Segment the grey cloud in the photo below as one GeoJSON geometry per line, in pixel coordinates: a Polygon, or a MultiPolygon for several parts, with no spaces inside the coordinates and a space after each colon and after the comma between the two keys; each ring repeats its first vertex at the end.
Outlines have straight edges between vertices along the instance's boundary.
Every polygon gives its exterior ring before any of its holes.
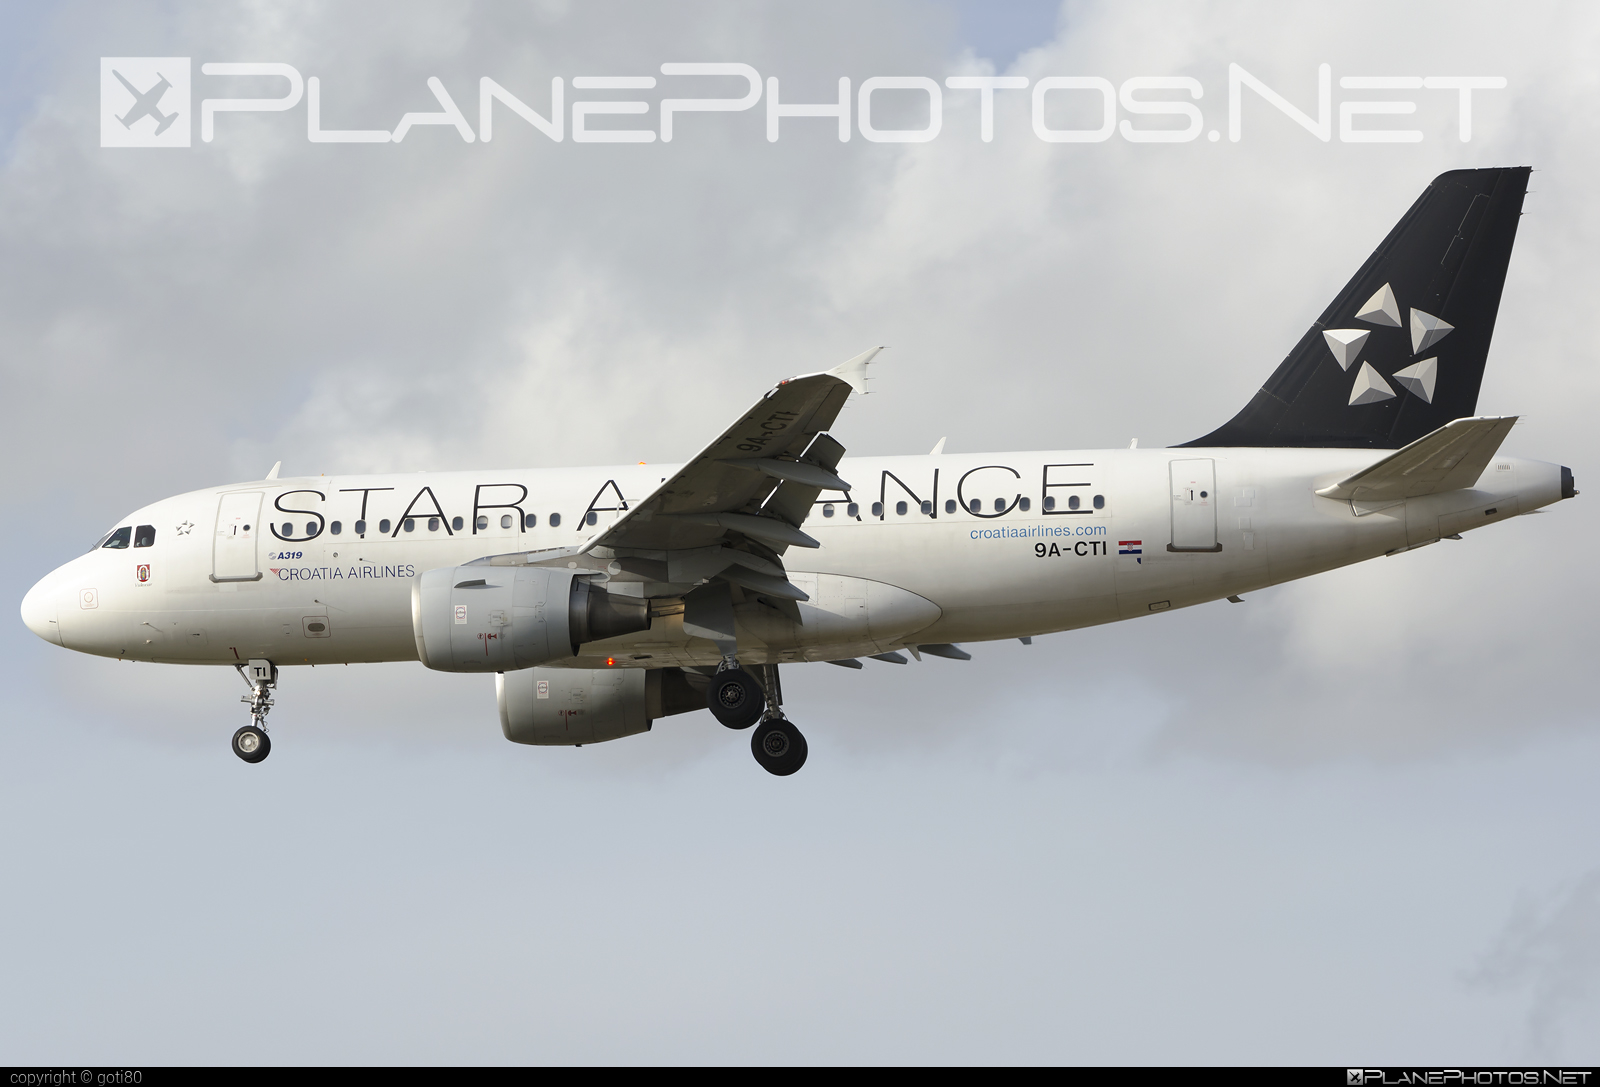
{"type": "Polygon", "coordinates": [[[1498,990],[1527,991],[1528,997],[1526,1052],[1534,1059],[1559,1047],[1572,1030],[1583,1031],[1593,1016],[1597,981],[1600,977],[1600,870],[1591,871],[1542,901],[1524,899],[1470,979],[1476,984],[1498,990]]]}

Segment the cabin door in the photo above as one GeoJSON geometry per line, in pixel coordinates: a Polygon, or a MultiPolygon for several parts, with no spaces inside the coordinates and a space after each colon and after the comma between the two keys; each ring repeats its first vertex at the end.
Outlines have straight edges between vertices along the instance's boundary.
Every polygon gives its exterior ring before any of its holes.
{"type": "Polygon", "coordinates": [[[1172,535],[1168,550],[1176,552],[1215,552],[1221,550],[1217,537],[1215,472],[1213,459],[1177,459],[1170,463],[1171,483],[1171,513],[1172,535]]]}
{"type": "Polygon", "coordinates": [[[254,581],[262,578],[257,563],[257,539],[260,535],[259,515],[263,496],[262,492],[227,493],[221,496],[215,528],[214,545],[214,566],[211,578],[214,582],[254,581]]]}

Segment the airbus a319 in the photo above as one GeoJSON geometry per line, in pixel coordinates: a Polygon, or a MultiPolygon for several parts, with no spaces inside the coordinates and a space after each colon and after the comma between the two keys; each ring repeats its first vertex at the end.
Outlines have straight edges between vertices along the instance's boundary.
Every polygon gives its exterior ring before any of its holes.
{"type": "Polygon", "coordinates": [[[1516,417],[1476,415],[1477,399],[1529,174],[1527,167],[1447,172],[1431,184],[1237,416],[1205,436],[1175,448],[949,454],[850,459],[832,426],[850,394],[863,390],[874,349],[828,371],[784,380],[684,465],[283,478],[237,483],[170,497],[124,516],[92,549],[43,577],[22,600],[22,619],[40,638],[75,651],[132,661],[236,667],[247,684],[250,722],[233,733],[233,752],[254,764],[271,752],[266,718],[285,667],[410,660],[441,671],[493,675],[504,736],[524,745],[583,745],[644,733],[660,718],[705,708],[730,729],[751,729],[754,758],[773,775],[791,775],[807,761],[807,742],[785,713],[779,669],[807,662],[862,668],[861,657],[904,664],[907,655],[968,659],[964,646],[1150,616],[1432,544],[1575,496],[1568,468],[1500,453],[1516,417]]]}

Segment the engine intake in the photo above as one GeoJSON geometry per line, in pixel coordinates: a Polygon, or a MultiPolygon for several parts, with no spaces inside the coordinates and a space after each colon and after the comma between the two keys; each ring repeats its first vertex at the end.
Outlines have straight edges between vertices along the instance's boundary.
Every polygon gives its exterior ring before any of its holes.
{"type": "Polygon", "coordinates": [[[612,594],[570,571],[530,567],[495,567],[479,565],[427,570],[412,585],[412,618],[419,659],[429,668],[457,672],[506,672],[574,657],[582,644],[650,629],[649,609],[646,600],[612,594]]]}

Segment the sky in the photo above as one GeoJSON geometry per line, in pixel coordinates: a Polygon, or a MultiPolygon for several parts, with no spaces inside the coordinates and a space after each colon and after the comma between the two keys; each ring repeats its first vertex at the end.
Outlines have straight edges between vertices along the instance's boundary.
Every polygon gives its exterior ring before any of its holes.
{"type": "MultiPolygon", "coordinates": [[[[1432,177],[1448,168],[1534,166],[1478,410],[1522,416],[1506,452],[1572,466],[1581,491],[1597,472],[1596,269],[1600,13],[1579,4],[1381,4],[809,3],[0,4],[0,424],[3,581],[12,600],[145,502],[265,473],[408,471],[682,460],[777,381],[885,344],[870,394],[849,404],[833,431],[854,455],[963,451],[1170,445],[1205,434],[1238,410],[1432,177]],[[1047,143],[1033,134],[1027,93],[997,92],[992,143],[980,140],[977,94],[945,91],[940,136],[928,143],[839,142],[833,121],[787,118],[769,143],[763,111],[679,115],[671,144],[558,144],[502,112],[490,144],[418,127],[398,147],[309,144],[303,112],[218,115],[216,139],[181,151],[100,148],[98,70],[100,56],[185,56],[205,60],[280,60],[321,79],[324,128],[393,128],[402,112],[437,110],[426,80],[439,77],[472,122],[484,74],[546,111],[553,78],[657,72],[670,61],[738,61],[779,79],[783,102],[821,102],[873,75],[1192,76],[1211,141],[1047,143]],[[1230,62],[1312,110],[1319,63],[1331,65],[1334,101],[1405,97],[1417,111],[1360,123],[1421,131],[1415,143],[1324,142],[1248,94],[1241,140],[1226,136],[1230,62]],[[1460,141],[1451,93],[1342,90],[1342,75],[1503,75],[1508,87],[1474,97],[1472,141],[1460,141]]],[[[1583,497],[1437,546],[1139,622],[969,648],[974,660],[786,669],[786,708],[810,740],[804,772],[771,779],[707,712],[665,719],[646,735],[577,750],[519,748],[501,738],[489,681],[397,664],[285,671],[269,761],[248,767],[227,751],[245,689],[231,670],[124,664],[62,652],[14,621],[0,628],[0,872],[0,1060],[10,1063],[1139,1063],[1486,1064],[1600,1062],[1600,725],[1593,700],[1594,503],[1583,497]]],[[[876,125],[912,129],[929,121],[913,92],[886,92],[876,125]]],[[[1098,124],[1080,96],[1046,110],[1055,128],[1098,124]]]]}

